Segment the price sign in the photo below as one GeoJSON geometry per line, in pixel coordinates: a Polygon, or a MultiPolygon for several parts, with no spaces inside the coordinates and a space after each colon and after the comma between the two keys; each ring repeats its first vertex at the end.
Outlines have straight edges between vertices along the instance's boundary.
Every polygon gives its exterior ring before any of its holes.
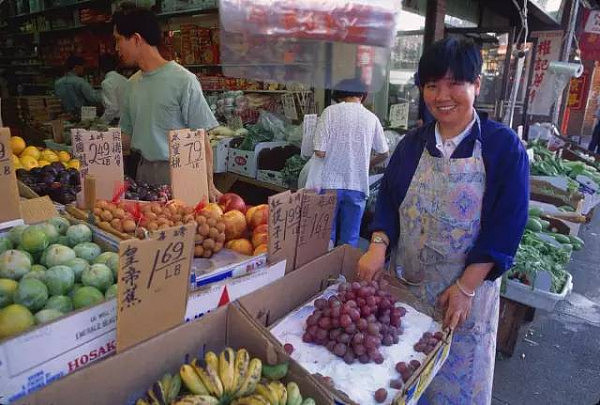
{"type": "Polygon", "coordinates": [[[206,134],[204,130],[193,131],[188,129],[172,131],[169,134],[169,144],[171,185],[174,198],[181,200],[190,206],[194,206],[199,202],[203,200],[208,201],[208,181],[205,142],[206,134]]]}
{"type": "Polygon", "coordinates": [[[117,343],[117,353],[180,324],[184,318],[185,314],[190,273],[194,247],[195,223],[155,231],[150,238],[145,240],[133,239],[121,241],[119,251],[120,258],[118,280],[117,343]]]}
{"type": "Polygon", "coordinates": [[[98,199],[103,199],[108,200],[112,199],[117,186],[124,183],[124,175],[121,136],[120,128],[109,128],[107,132],[92,131],[77,129],[72,129],[72,139],[73,153],[76,158],[80,160],[80,170],[81,184],[85,184],[85,179],[88,174],[94,176],[96,180],[96,195],[98,199]]]}
{"type": "Polygon", "coordinates": [[[336,206],[336,193],[331,191],[324,194],[318,194],[314,192],[305,190],[302,199],[301,217],[300,221],[295,266],[299,267],[311,261],[327,252],[331,235],[334,214],[334,210],[336,206]]]}
{"type": "Polygon", "coordinates": [[[295,267],[295,263],[296,251],[301,214],[302,198],[303,190],[292,194],[289,190],[273,196],[268,197],[269,211],[269,219],[268,223],[269,231],[268,258],[270,263],[276,263],[282,260],[287,260],[286,267],[286,272],[292,271],[295,267]]]}
{"type": "Polygon", "coordinates": [[[408,128],[409,103],[403,103],[401,104],[394,104],[390,106],[390,111],[389,116],[390,126],[394,128],[408,128]]]}
{"type": "Polygon", "coordinates": [[[284,112],[285,117],[290,118],[288,119],[294,120],[298,119],[298,116],[295,103],[295,98],[293,93],[287,93],[282,96],[282,101],[284,112]]]}
{"type": "Polygon", "coordinates": [[[3,193],[2,204],[0,211],[0,223],[3,227],[14,226],[22,223],[19,202],[19,194],[16,177],[11,158],[12,152],[10,145],[10,130],[7,128],[0,128],[0,189],[3,193]]]}

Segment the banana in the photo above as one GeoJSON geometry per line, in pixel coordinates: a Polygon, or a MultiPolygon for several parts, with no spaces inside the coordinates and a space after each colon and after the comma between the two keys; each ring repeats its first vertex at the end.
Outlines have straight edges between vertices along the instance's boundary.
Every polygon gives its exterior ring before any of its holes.
{"type": "Polygon", "coordinates": [[[196,372],[200,377],[205,386],[208,390],[210,394],[214,395],[215,397],[220,398],[223,396],[223,386],[221,381],[218,376],[217,371],[212,368],[208,363],[205,370],[198,365],[198,360],[193,358],[191,365],[196,372]]]}
{"type": "Polygon", "coordinates": [[[234,369],[234,392],[237,392],[240,388],[245,379],[249,364],[250,360],[249,354],[247,350],[242,348],[237,351],[235,360],[234,369]]]}
{"type": "Polygon", "coordinates": [[[169,373],[165,373],[161,378],[160,381],[165,392],[168,393],[169,391],[170,385],[172,378],[172,377],[169,373]]]}
{"type": "Polygon", "coordinates": [[[219,400],[213,396],[207,395],[188,395],[183,397],[177,401],[172,404],[174,405],[219,405],[219,400]]]}
{"type": "Polygon", "coordinates": [[[261,360],[257,358],[254,358],[250,361],[246,375],[239,389],[236,394],[236,397],[243,397],[252,394],[261,377],[262,369],[262,364],[261,360]]]}
{"type": "Polygon", "coordinates": [[[289,362],[284,362],[273,366],[267,365],[263,365],[262,370],[262,375],[270,380],[279,380],[286,376],[288,372],[289,366],[289,362]]]}
{"type": "Polygon", "coordinates": [[[278,400],[278,403],[275,405],[286,405],[287,403],[287,396],[288,396],[286,387],[281,383],[281,382],[277,381],[276,382],[272,382],[268,384],[268,386],[271,390],[276,392],[278,400]]]}
{"type": "Polygon", "coordinates": [[[304,399],[301,405],[316,405],[316,404],[315,400],[309,397],[309,398],[304,399]]]}
{"type": "Polygon", "coordinates": [[[261,396],[265,399],[266,399],[269,404],[270,405],[278,405],[279,401],[278,397],[276,392],[270,389],[271,388],[262,384],[257,384],[255,391],[256,393],[257,394],[261,396]]]}
{"type": "Polygon", "coordinates": [[[180,369],[180,375],[183,382],[187,389],[194,394],[199,395],[208,395],[209,391],[201,379],[192,366],[188,364],[184,364],[180,369]]]}
{"type": "Polygon", "coordinates": [[[177,397],[178,396],[181,389],[182,380],[179,374],[175,374],[171,379],[167,393],[167,403],[170,403],[174,401],[177,397]]]}
{"type": "Polygon", "coordinates": [[[286,405],[301,405],[303,400],[298,386],[297,383],[293,382],[289,382],[287,385],[287,401],[286,405]]]}
{"type": "Polygon", "coordinates": [[[151,388],[148,389],[147,394],[151,400],[152,404],[167,405],[167,401],[166,397],[167,395],[165,391],[161,381],[159,380],[153,384],[151,388]]]}
{"type": "Polygon", "coordinates": [[[151,405],[149,404],[151,403],[146,400],[142,398],[141,398],[136,401],[135,405],[151,405]]]}
{"type": "Polygon", "coordinates": [[[269,405],[268,401],[266,399],[259,395],[250,395],[252,396],[247,396],[236,400],[231,404],[233,405],[269,405]]]}
{"type": "Polygon", "coordinates": [[[219,376],[223,384],[224,392],[228,395],[234,393],[236,381],[235,380],[235,359],[236,355],[233,349],[227,348],[222,351],[219,357],[219,366],[218,368],[219,376]]]}

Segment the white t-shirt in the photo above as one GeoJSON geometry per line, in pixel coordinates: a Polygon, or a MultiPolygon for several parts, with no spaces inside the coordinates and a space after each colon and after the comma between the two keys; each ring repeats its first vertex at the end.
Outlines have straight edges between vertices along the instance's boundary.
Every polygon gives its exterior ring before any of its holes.
{"type": "Polygon", "coordinates": [[[470,132],[472,128],[476,121],[476,118],[474,118],[461,133],[450,139],[444,141],[439,131],[438,127],[438,123],[436,123],[435,128],[436,147],[442,154],[444,158],[450,159],[453,153],[458,146],[462,141],[470,132]]]}
{"type": "Polygon", "coordinates": [[[344,102],[327,107],[323,112],[318,122],[314,140],[314,150],[326,152],[322,172],[322,189],[343,189],[359,191],[369,195],[369,170],[370,158],[372,149],[377,153],[385,153],[389,150],[379,118],[359,103],[344,102]]]}
{"type": "Polygon", "coordinates": [[[115,119],[120,117],[120,111],[123,100],[123,92],[128,79],[115,71],[109,71],[106,75],[101,84],[102,90],[102,97],[105,110],[102,119],[104,122],[109,123],[115,119]]]}

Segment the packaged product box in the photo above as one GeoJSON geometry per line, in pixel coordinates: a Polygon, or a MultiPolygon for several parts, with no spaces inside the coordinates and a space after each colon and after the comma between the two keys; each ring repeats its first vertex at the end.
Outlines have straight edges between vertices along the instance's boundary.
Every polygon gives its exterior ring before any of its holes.
{"type": "Polygon", "coordinates": [[[280,348],[269,341],[254,322],[247,318],[246,314],[235,305],[229,305],[220,308],[195,321],[179,326],[148,340],[106,360],[86,368],[16,402],[21,405],[76,405],[133,404],[158,380],[166,373],[176,373],[185,362],[189,362],[193,357],[203,358],[205,352],[211,350],[218,353],[226,347],[235,349],[246,348],[251,357],[259,357],[264,363],[277,364],[289,361],[289,371],[283,382],[296,381],[303,397],[312,397],[318,405],[334,405],[331,396],[301,367],[280,348]]]}
{"type": "MultiPolygon", "coordinates": [[[[308,369],[315,369],[314,364],[319,363],[317,358],[309,359],[301,353],[319,348],[325,357],[331,354],[323,347],[310,344],[310,348],[303,343],[292,338],[296,333],[290,330],[277,331],[279,339],[272,333],[289,318],[300,317],[303,321],[312,311],[313,307],[305,304],[327,291],[330,285],[340,279],[353,280],[358,261],[362,253],[358,250],[347,246],[339,247],[295,270],[266,287],[239,299],[241,307],[260,325],[269,331],[267,338],[277,345],[294,342],[295,346],[292,358],[296,353],[301,357],[299,363],[308,369]]],[[[367,399],[362,400],[349,396],[343,388],[356,392],[355,379],[363,366],[385,367],[389,361],[379,366],[371,364],[365,365],[356,362],[348,366],[342,359],[335,357],[330,361],[339,362],[339,367],[328,362],[328,358],[321,362],[324,370],[334,373],[334,384],[337,376],[343,380],[335,388],[322,383],[339,404],[362,404],[374,403],[373,394],[378,388],[385,387],[388,392],[387,403],[402,404],[415,404],[447,358],[450,348],[451,335],[447,332],[443,332],[444,337],[428,355],[418,354],[421,364],[399,391],[389,388],[390,379],[399,378],[399,374],[393,368],[378,370],[377,375],[381,374],[382,381],[376,380],[367,399]],[[353,375],[353,378],[342,378],[347,375],[353,375]]],[[[429,321],[433,327],[441,314],[435,313],[419,304],[397,283],[392,282],[386,289],[404,305],[412,307],[408,311],[422,315],[431,315],[434,319],[429,321]]],[[[410,344],[410,351],[415,342],[401,341],[396,346],[410,344]]],[[[374,378],[364,377],[363,385],[374,378]]],[[[391,359],[393,364],[406,359],[391,359]]],[[[394,346],[380,349],[390,349],[394,346]]]]}

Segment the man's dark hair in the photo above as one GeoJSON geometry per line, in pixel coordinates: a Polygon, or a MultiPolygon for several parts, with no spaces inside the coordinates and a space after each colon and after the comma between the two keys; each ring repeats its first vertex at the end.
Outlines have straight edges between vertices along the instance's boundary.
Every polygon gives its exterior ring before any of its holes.
{"type": "Polygon", "coordinates": [[[104,53],[106,54],[101,54],[99,58],[99,66],[102,72],[109,72],[115,70],[118,65],[118,61],[114,54],[104,53]]]}
{"type": "Polygon", "coordinates": [[[468,39],[445,38],[432,44],[423,54],[420,59],[418,69],[418,78],[420,86],[423,86],[429,82],[441,79],[448,73],[452,75],[454,80],[474,83],[481,73],[482,67],[482,58],[480,49],[472,40],[468,39]]]}
{"type": "Polygon", "coordinates": [[[68,72],[69,71],[73,70],[76,66],[84,66],[85,62],[83,58],[79,56],[75,55],[70,55],[67,59],[65,65],[66,68],[68,72]]]}
{"type": "Polygon", "coordinates": [[[159,22],[154,12],[146,8],[139,7],[132,3],[126,2],[121,4],[119,8],[112,16],[112,20],[117,32],[124,37],[129,38],[137,33],[151,46],[159,46],[161,39],[161,31],[159,22]]]}
{"type": "Polygon", "coordinates": [[[367,87],[361,80],[357,79],[345,79],[336,84],[332,93],[332,97],[336,102],[340,102],[349,97],[359,97],[361,101],[365,99],[368,95],[368,91],[367,87]]]}

